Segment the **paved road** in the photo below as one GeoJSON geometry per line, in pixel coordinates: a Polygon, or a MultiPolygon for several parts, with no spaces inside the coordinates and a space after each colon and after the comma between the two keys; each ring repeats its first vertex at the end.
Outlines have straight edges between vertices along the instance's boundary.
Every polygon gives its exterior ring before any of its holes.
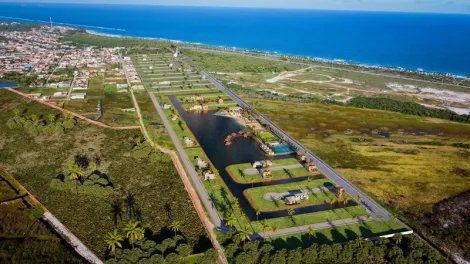
{"type": "Polygon", "coordinates": [[[224,227],[223,221],[217,210],[215,208],[201,181],[201,179],[195,170],[191,162],[189,157],[185,151],[173,129],[156,98],[153,93],[148,92],[149,95],[157,111],[162,119],[163,123],[169,134],[187,171],[195,188],[205,207],[212,221],[217,227],[222,228],[224,227]]]}
{"type": "MultiPolygon", "coordinates": [[[[391,217],[391,214],[349,181],[342,176],[312,152],[307,151],[306,155],[307,159],[312,160],[320,171],[337,184],[343,187],[346,192],[352,197],[356,199],[361,196],[361,202],[371,213],[374,220],[385,221],[391,217]]],[[[255,119],[262,121],[270,126],[273,132],[286,141],[294,150],[303,151],[307,149],[271,121],[260,113],[252,113],[255,119]]],[[[251,109],[251,106],[238,96],[206,72],[200,72],[203,75],[219,89],[227,94],[241,106],[251,109]]]]}
{"type": "Polygon", "coordinates": [[[296,234],[303,232],[303,233],[308,232],[309,228],[313,228],[314,230],[318,230],[336,227],[347,225],[367,222],[367,219],[364,217],[359,217],[356,219],[349,218],[331,221],[326,219],[328,221],[315,224],[301,226],[297,226],[283,229],[279,230],[276,232],[270,231],[258,233],[253,235],[253,239],[261,238],[274,237],[282,235],[296,234]]]}

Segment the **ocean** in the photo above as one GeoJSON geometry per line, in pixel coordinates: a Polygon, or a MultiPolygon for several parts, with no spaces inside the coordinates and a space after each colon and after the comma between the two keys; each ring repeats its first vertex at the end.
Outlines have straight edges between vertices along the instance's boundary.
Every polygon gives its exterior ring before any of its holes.
{"type": "Polygon", "coordinates": [[[345,61],[377,66],[386,66],[470,76],[470,15],[445,14],[402,13],[341,11],[269,9],[156,6],[72,4],[0,3],[0,20],[25,21],[12,19],[12,17],[48,22],[51,15],[53,22],[65,23],[102,33],[126,36],[159,38],[211,45],[249,49],[345,61]]]}

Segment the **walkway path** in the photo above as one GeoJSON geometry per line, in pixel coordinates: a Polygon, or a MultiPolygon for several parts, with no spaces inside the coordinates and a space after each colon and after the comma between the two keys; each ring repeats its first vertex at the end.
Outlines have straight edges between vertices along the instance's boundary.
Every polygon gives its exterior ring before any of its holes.
{"type": "MultiPolygon", "coordinates": [[[[286,169],[286,170],[291,169],[300,168],[304,166],[301,164],[291,164],[293,165],[288,165],[272,167],[268,168],[272,171],[276,171],[286,169]]],[[[243,171],[244,174],[248,175],[252,175],[259,174],[260,172],[260,170],[255,168],[248,168],[243,171]]]]}
{"type": "Polygon", "coordinates": [[[330,187],[324,187],[304,189],[303,191],[299,190],[279,193],[273,192],[266,193],[263,195],[264,199],[271,201],[274,201],[282,199],[284,197],[291,195],[303,193],[317,193],[321,192],[334,191],[336,187],[332,186],[328,186],[330,187]]]}
{"type": "Polygon", "coordinates": [[[368,221],[366,217],[359,217],[356,219],[350,218],[330,221],[326,219],[328,221],[319,223],[308,225],[299,226],[287,228],[282,229],[276,232],[271,231],[263,232],[253,235],[254,238],[283,236],[291,234],[296,234],[304,232],[308,232],[309,228],[313,228],[313,230],[318,230],[336,227],[352,224],[362,223],[366,223],[368,221]]]}
{"type": "MultiPolygon", "coordinates": [[[[220,262],[224,264],[228,263],[226,259],[222,248],[217,239],[213,225],[208,218],[199,198],[189,179],[177,154],[173,151],[162,147],[153,142],[148,134],[143,121],[139,106],[132,89],[130,89],[132,98],[141,126],[141,130],[148,143],[157,149],[164,153],[169,154],[178,172],[195,208],[205,228],[214,247],[218,253],[220,262]]],[[[149,92],[149,95],[154,105],[178,150],[179,151],[183,149],[180,142],[174,133],[169,122],[163,112],[154,95],[149,92]]],[[[124,69],[128,85],[129,81],[127,71],[124,69]]],[[[196,175],[197,180],[199,180],[197,173],[196,175]]],[[[207,198],[202,201],[209,201],[207,198]]],[[[194,169],[192,165],[188,167],[194,169]]],[[[209,203],[209,208],[213,208],[209,203]]],[[[186,154],[186,159],[189,160],[189,159],[186,154]]],[[[217,226],[221,225],[219,222],[217,226]]]]}

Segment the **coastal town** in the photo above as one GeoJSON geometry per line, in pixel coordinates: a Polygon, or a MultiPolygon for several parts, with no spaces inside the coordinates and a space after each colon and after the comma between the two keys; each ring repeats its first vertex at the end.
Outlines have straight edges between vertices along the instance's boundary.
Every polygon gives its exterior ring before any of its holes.
{"type": "MultiPolygon", "coordinates": [[[[377,154],[380,146],[397,155],[413,155],[418,153],[408,149],[392,150],[392,144],[405,144],[405,136],[429,136],[421,130],[397,132],[393,125],[384,124],[376,128],[346,126],[346,117],[332,126],[325,117],[330,113],[347,113],[347,104],[367,87],[356,81],[316,72],[324,69],[284,61],[282,72],[226,72],[206,70],[194,54],[193,45],[159,42],[149,47],[147,42],[138,47],[105,45],[76,41],[73,37],[107,38],[66,26],[30,24],[26,29],[21,23],[1,22],[0,27],[0,90],[4,95],[21,97],[23,104],[4,101],[6,132],[27,130],[27,146],[60,146],[47,143],[57,139],[71,145],[72,151],[65,151],[57,168],[48,166],[37,178],[14,175],[25,172],[18,166],[1,171],[0,183],[7,182],[18,195],[0,200],[2,205],[18,200],[30,207],[41,205],[40,212],[31,215],[46,222],[75,255],[89,263],[165,263],[203,263],[240,263],[237,257],[247,252],[245,246],[258,248],[254,241],[267,245],[269,254],[287,249],[292,252],[333,245],[352,245],[360,249],[363,243],[385,243],[390,248],[398,248],[402,239],[421,241],[407,222],[398,217],[399,206],[391,206],[379,200],[367,186],[378,182],[378,176],[368,178],[366,188],[363,181],[343,176],[344,172],[362,174],[367,166],[365,158],[357,159],[343,167],[336,167],[334,161],[319,144],[309,144],[308,140],[317,140],[329,145],[341,144],[344,153],[358,153],[371,146],[377,154]],[[93,211],[99,223],[95,226],[75,225],[68,208],[57,207],[57,201],[68,199],[73,195],[79,197],[74,208],[79,211],[86,207],[86,215],[93,211]],[[311,110],[300,109],[309,103],[322,103],[320,112],[308,120],[312,127],[304,128],[303,117],[311,110]],[[314,86],[321,99],[302,101],[314,86]],[[360,150],[350,151],[345,142],[360,143],[360,150]],[[344,88],[348,94],[330,94],[344,88]],[[277,113],[264,114],[277,107],[277,113]],[[341,135],[330,140],[339,130],[341,135]],[[45,109],[35,113],[41,106],[45,109]]],[[[427,140],[412,143],[418,146],[443,146],[427,140]]],[[[429,132],[432,141],[448,132],[429,132]]],[[[15,160],[26,162],[28,154],[23,154],[15,160]]],[[[337,151],[338,159],[350,160],[337,151]]],[[[41,156],[29,149],[37,161],[41,156]]],[[[8,165],[0,161],[0,169],[8,165]]],[[[456,173],[465,174],[467,170],[462,169],[456,173]]],[[[468,107],[465,101],[459,107],[468,107]]]]}

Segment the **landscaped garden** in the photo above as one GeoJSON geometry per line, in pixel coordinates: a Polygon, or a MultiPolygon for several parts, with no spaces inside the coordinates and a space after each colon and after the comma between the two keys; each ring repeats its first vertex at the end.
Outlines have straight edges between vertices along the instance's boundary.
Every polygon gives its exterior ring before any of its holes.
{"type": "Polygon", "coordinates": [[[305,206],[319,204],[336,203],[342,206],[346,205],[352,199],[346,200],[342,200],[335,195],[334,185],[330,180],[324,179],[322,180],[309,180],[298,182],[283,184],[271,185],[262,187],[252,188],[245,190],[245,195],[255,208],[257,208],[262,211],[279,210],[286,210],[284,209],[295,207],[295,205],[286,205],[282,198],[299,193],[308,193],[308,199],[298,204],[298,206],[305,206]]]}

